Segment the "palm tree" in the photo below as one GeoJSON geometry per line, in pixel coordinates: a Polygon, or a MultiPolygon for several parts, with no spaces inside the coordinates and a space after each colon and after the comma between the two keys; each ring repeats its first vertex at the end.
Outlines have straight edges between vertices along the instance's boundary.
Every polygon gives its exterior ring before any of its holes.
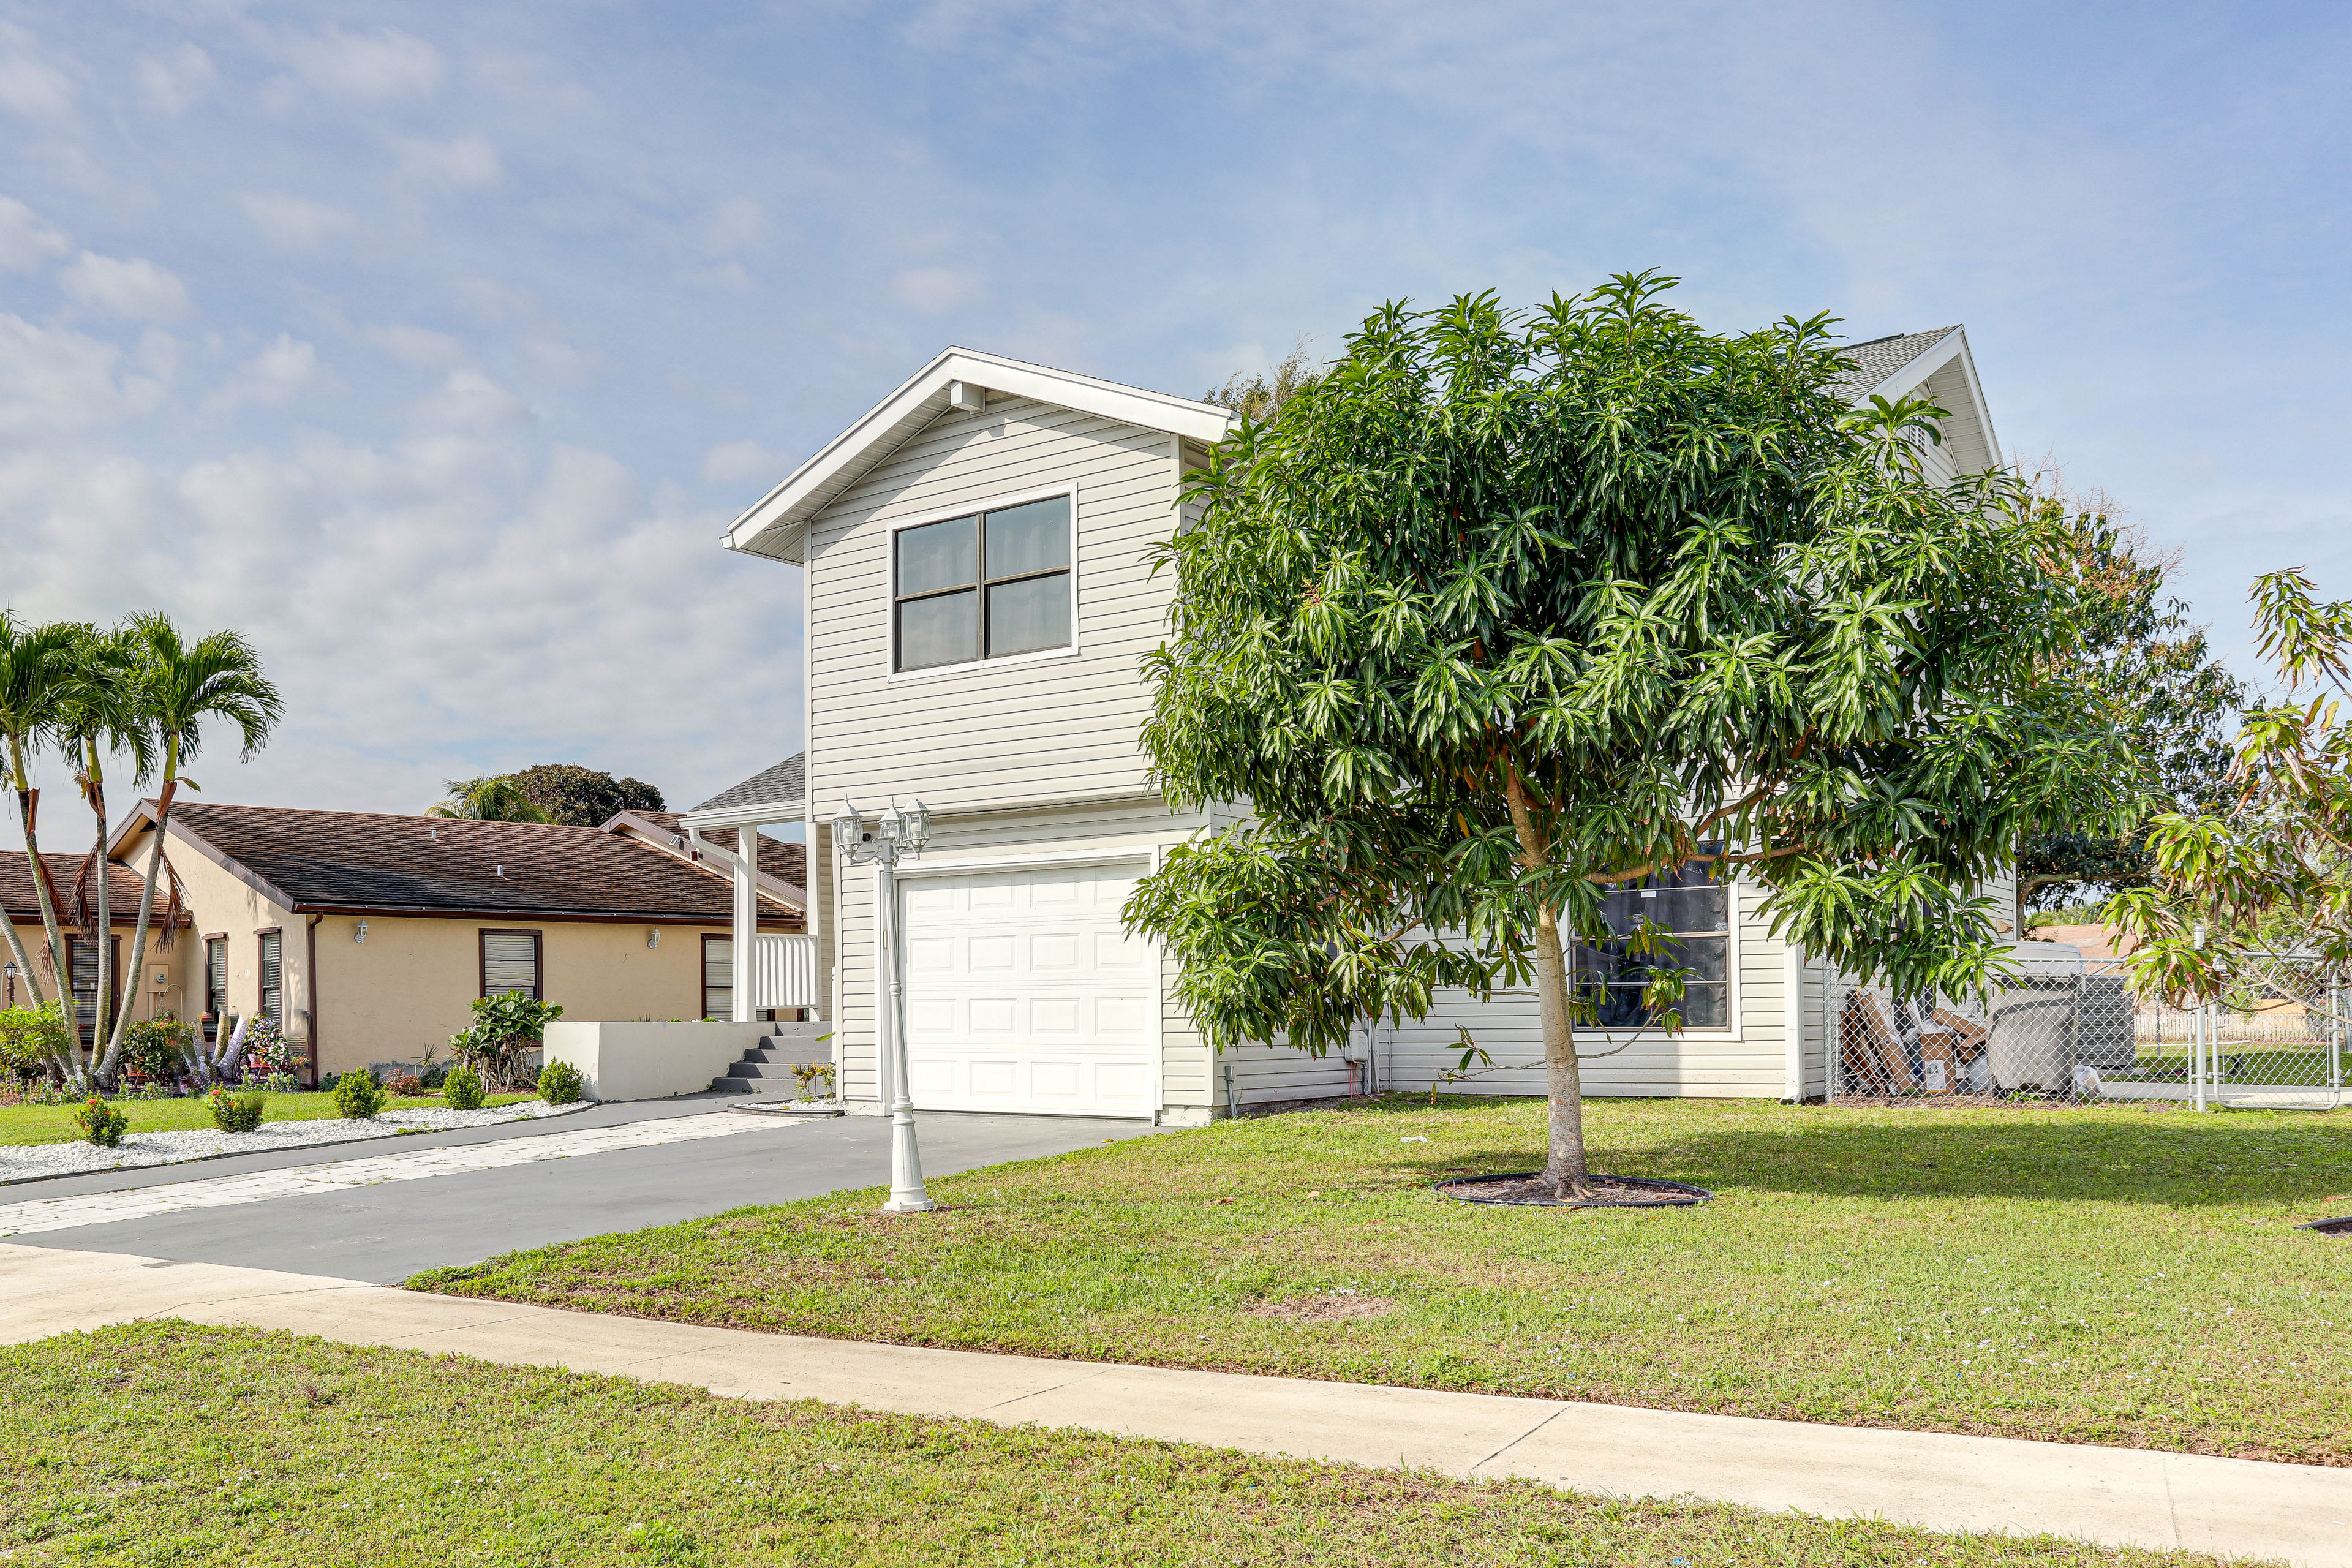
{"type": "MultiPolygon", "coordinates": [[[[160,784],[152,845],[142,893],[129,973],[142,973],[172,804],[180,783],[179,767],[197,754],[208,725],[223,721],[238,731],[244,760],[249,760],[266,742],[283,710],[283,699],[263,673],[257,653],[240,633],[223,629],[189,643],[167,616],[151,611],[132,617],[129,626],[139,664],[138,700],[152,744],[160,755],[160,784]]],[[[119,1059],[128,1024],[128,1008],[118,1015],[106,1056],[109,1063],[119,1059]]]]}
{"type": "Polygon", "coordinates": [[[487,776],[471,779],[447,781],[446,800],[427,809],[425,815],[435,817],[545,824],[553,820],[548,812],[530,801],[510,776],[487,776]]]}
{"type": "MultiPolygon", "coordinates": [[[[82,630],[53,733],[60,751],[76,768],[77,780],[95,818],[95,840],[75,888],[75,902],[80,906],[83,879],[95,875],[95,918],[79,918],[77,923],[96,934],[97,972],[92,1040],[110,1042],[105,1057],[95,1065],[94,1075],[100,1085],[111,1085],[119,1061],[110,1033],[117,987],[112,963],[111,910],[108,875],[110,819],[105,799],[104,763],[110,753],[124,754],[134,766],[133,787],[145,784],[153,768],[153,746],[142,699],[140,646],[135,629],[127,624],[106,632],[82,630]]],[[[132,986],[121,986],[125,1015],[132,986]]]]}
{"type": "MultiPolygon", "coordinates": [[[[28,771],[30,761],[53,734],[78,642],[88,628],[68,622],[30,627],[5,609],[0,609],[0,742],[6,750],[0,761],[0,777],[15,788],[32,882],[48,944],[51,976],[69,999],[71,982],[55,896],[39,848],[37,828],[38,794],[28,771]]],[[[12,921],[2,919],[10,950],[36,1007],[45,1000],[38,977],[12,921]]],[[[65,1068],[72,1075],[71,1051],[65,1068]]]]}

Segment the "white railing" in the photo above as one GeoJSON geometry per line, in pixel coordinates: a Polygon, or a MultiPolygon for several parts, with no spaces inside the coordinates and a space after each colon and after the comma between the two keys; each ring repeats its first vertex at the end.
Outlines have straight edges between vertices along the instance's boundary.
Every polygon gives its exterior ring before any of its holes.
{"type": "Polygon", "coordinates": [[[817,977],[816,938],[806,936],[761,935],[756,939],[752,969],[752,1007],[755,1011],[777,1008],[818,1008],[821,1005],[817,977]]]}

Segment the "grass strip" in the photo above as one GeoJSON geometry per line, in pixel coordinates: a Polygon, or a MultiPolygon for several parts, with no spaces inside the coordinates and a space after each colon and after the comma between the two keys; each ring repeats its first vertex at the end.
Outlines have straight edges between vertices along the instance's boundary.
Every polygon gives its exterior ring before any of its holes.
{"type": "MultiPolygon", "coordinates": [[[[0,1147],[79,1141],[84,1135],[73,1120],[81,1101],[57,1104],[0,1106],[0,1147]]],[[[129,1133],[165,1131],[212,1131],[210,1112],[203,1097],[152,1100],[123,1100],[111,1102],[130,1118],[129,1133]]],[[[266,1093],[263,1123],[332,1119],[341,1116],[331,1092],[266,1093]]],[[[386,1110],[446,1109],[446,1101],[438,1093],[425,1096],[387,1098],[386,1110]]],[[[528,1092],[488,1096],[486,1107],[517,1103],[535,1097],[528,1092]]]]}
{"type": "Polygon", "coordinates": [[[1863,1565],[2125,1565],[2211,1563],[2190,1555],[2094,1548],[2046,1537],[1945,1536],[1870,1521],[1833,1521],[1717,1505],[1592,1501],[1524,1482],[1481,1483],[1276,1459],[1185,1445],[725,1399],[679,1388],[161,1321],[0,1349],[12,1412],[0,1438],[0,1561],[32,1563],[224,1565],[933,1564],[1451,1564],[1863,1565]]]}
{"type": "Polygon", "coordinates": [[[2159,1448],[2325,1464],[2352,1464],[2352,1246],[2295,1226],[2352,1208],[2352,1114],[2192,1113],[2122,1109],[1851,1110],[1687,1100],[1600,1101],[1590,1108],[1597,1170],[1693,1181],[1721,1194],[1706,1207],[1654,1213],[1486,1208],[1436,1195],[1429,1184],[1452,1173],[1526,1170],[1543,1143],[1540,1103],[1400,1097],[1128,1142],[934,1181],[944,1214],[884,1217],[870,1189],[558,1246],[417,1277],[420,1289],[758,1330],[1055,1356],[1621,1403],[1653,1407],[2159,1448]]]}

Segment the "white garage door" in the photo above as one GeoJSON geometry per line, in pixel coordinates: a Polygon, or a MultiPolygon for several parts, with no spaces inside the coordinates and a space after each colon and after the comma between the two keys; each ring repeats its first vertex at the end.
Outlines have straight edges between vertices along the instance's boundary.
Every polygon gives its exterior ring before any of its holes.
{"type": "Polygon", "coordinates": [[[902,883],[910,1093],[917,1107],[1145,1117],[1153,1114],[1153,1014],[1159,987],[1150,948],[1122,931],[1118,911],[1146,866],[1135,863],[911,878],[902,883]]]}

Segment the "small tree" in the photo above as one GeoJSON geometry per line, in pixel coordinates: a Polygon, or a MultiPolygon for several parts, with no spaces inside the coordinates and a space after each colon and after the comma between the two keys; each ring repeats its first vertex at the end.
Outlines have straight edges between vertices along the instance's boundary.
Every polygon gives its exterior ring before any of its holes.
{"type": "Polygon", "coordinates": [[[132,787],[143,784],[153,768],[151,721],[143,698],[139,640],[132,627],[126,626],[104,632],[84,626],[75,639],[54,730],[56,744],[71,767],[94,821],[94,840],[73,889],[77,925],[96,935],[96,975],[91,1038],[110,1046],[93,1071],[100,1085],[112,1088],[121,1059],[121,1043],[111,1035],[118,994],[126,1012],[132,986],[120,985],[113,968],[112,910],[109,873],[110,821],[105,794],[105,768],[109,756],[122,755],[133,764],[132,787]],[[87,892],[94,882],[94,910],[87,892]]]}
{"type": "MultiPolygon", "coordinates": [[[[59,900],[40,849],[37,825],[38,795],[30,770],[40,751],[53,738],[62,712],[79,645],[88,627],[68,622],[31,627],[0,608],[0,770],[16,796],[29,871],[47,946],[48,970],[59,995],[70,1001],[71,979],[58,910],[59,900]]],[[[29,997],[37,1005],[46,998],[39,976],[12,921],[0,920],[29,997]]],[[[68,1078],[79,1077],[79,1065],[68,1060],[68,1078]]]]}
{"type": "Polygon", "coordinates": [[[2252,584],[2259,652],[2273,663],[2290,698],[2242,712],[2229,797],[2217,810],[2162,813],[2150,823],[2147,838],[2156,873],[2152,884],[2120,889],[2105,904],[2102,917],[2139,941],[2128,962],[2138,982],[2179,1005],[2219,1000],[2231,989],[2257,952],[2291,951],[2337,974],[2352,967],[2352,729],[2340,706],[2352,690],[2352,601],[2321,602],[2306,572],[2294,567],[2263,575],[2252,584]],[[2314,690],[2307,701],[2292,698],[2306,687],[2314,690]]]}
{"type": "Polygon", "coordinates": [[[523,992],[509,992],[478,998],[472,1003],[472,1025],[450,1038],[452,1056],[459,1063],[476,1068],[492,1089],[511,1089],[520,1076],[525,1057],[541,1047],[546,1024],[562,1016],[562,1006],[545,1003],[523,992]]]}
{"type": "Polygon", "coordinates": [[[512,778],[505,776],[484,776],[472,779],[446,781],[445,800],[429,807],[424,815],[442,818],[544,824],[551,820],[549,813],[527,797],[512,778]]]}
{"type": "Polygon", "coordinates": [[[525,798],[546,814],[546,821],[578,826],[599,826],[622,811],[659,811],[666,809],[661,791],[635,778],[614,778],[611,773],[574,764],[541,764],[511,775],[511,782],[525,798]]]}
{"type": "MultiPolygon", "coordinates": [[[[1156,702],[1143,736],[1162,789],[1179,805],[1247,801],[1255,818],[1182,846],[1136,891],[1126,914],[1181,958],[1180,995],[1213,1045],[1278,1039],[1321,1053],[1370,1016],[1424,1016],[1442,985],[1481,994],[1531,980],[1540,1008],[1551,1113],[1546,1175],[1564,1195],[1587,1186],[1580,1081],[1571,1027],[1625,946],[1601,916],[1608,889],[1695,865],[1761,880],[1773,930],[1807,951],[1908,993],[1981,986],[2002,950],[1981,886],[2030,835],[2128,813],[2137,774],[2096,694],[2065,657],[2084,610],[2071,578],[2048,569],[2063,545],[2014,476],[1996,471],[1936,483],[1920,461],[1942,410],[1911,400],[1851,412],[1833,383],[1845,369],[1822,317],[1738,335],[1709,334],[1660,299],[1674,280],[1645,273],[1520,313],[1483,294],[1427,314],[1385,307],[1271,426],[1244,424],[1190,488],[1198,510],[1163,551],[1176,576],[1171,639],[1146,660],[1156,702]]],[[[1665,951],[1643,998],[1672,1027],[1681,980],[1665,951]]]]}
{"type": "MultiPolygon", "coordinates": [[[[280,694],[262,672],[259,657],[241,633],[222,629],[190,642],[168,617],[151,612],[133,616],[129,624],[136,653],[139,709],[158,759],[161,778],[155,816],[128,972],[142,972],[172,807],[182,779],[180,767],[198,755],[205,738],[225,725],[236,731],[243,760],[249,760],[265,743],[284,709],[280,694]]],[[[120,1014],[108,1047],[104,1070],[110,1073],[121,1049],[129,1009],[120,1014]]]]}

